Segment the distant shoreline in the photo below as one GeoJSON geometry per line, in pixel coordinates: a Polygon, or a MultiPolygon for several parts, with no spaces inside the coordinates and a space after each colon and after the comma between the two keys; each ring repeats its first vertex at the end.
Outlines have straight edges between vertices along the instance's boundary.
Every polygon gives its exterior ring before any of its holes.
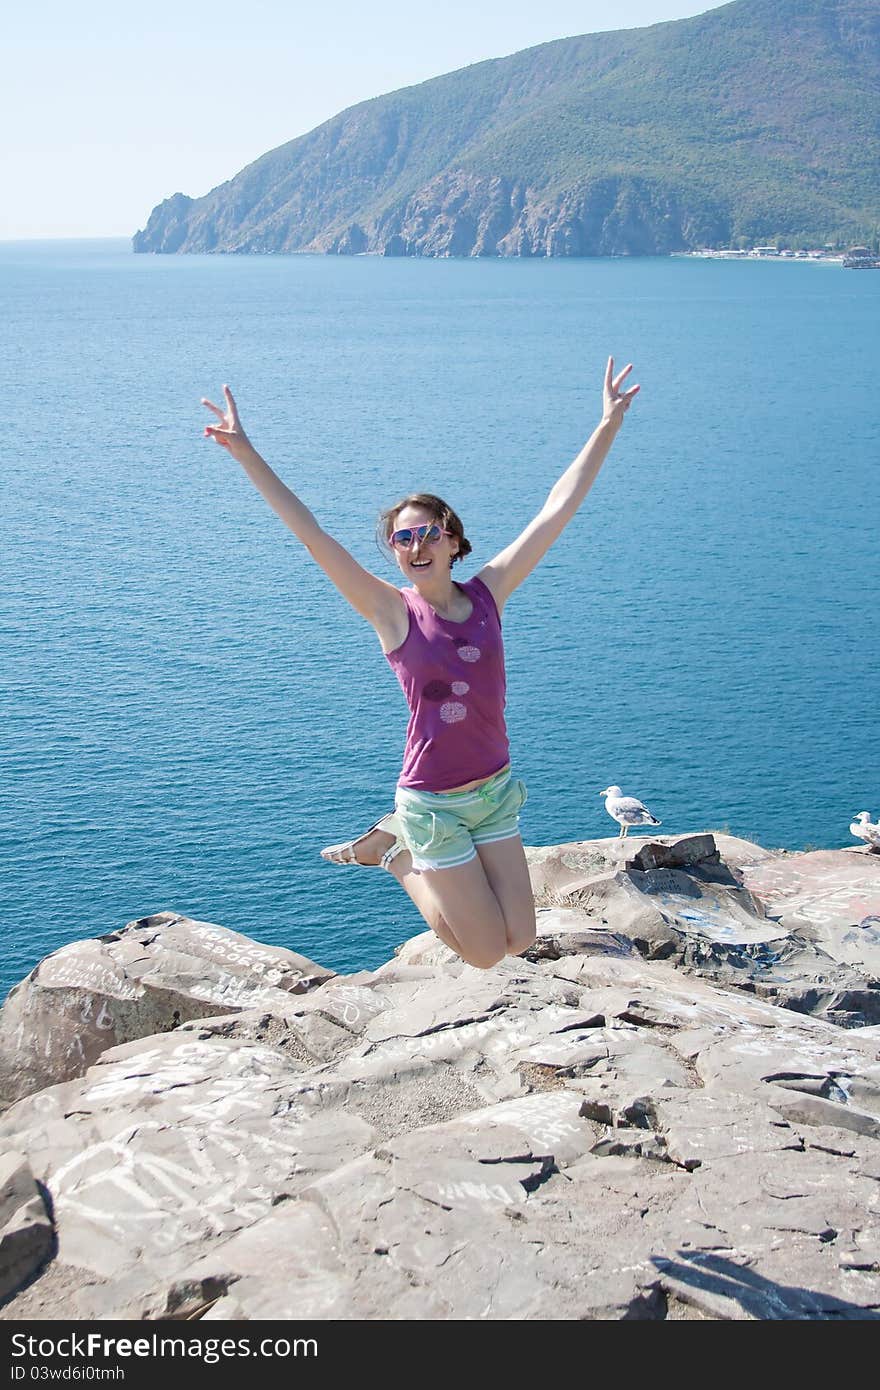
{"type": "MultiPolygon", "coordinates": [[[[472,260],[507,261],[622,261],[685,259],[836,265],[843,266],[845,252],[823,254],[798,252],[764,253],[752,250],[708,249],[658,252],[637,255],[614,253],[597,256],[573,256],[561,255],[539,256],[414,256],[390,258],[375,250],[334,257],[338,259],[472,260]]],[[[144,255],[171,259],[201,256],[262,259],[267,257],[335,259],[327,252],[278,251],[256,252],[225,251],[164,253],[162,252],[133,252],[130,236],[85,236],[81,237],[45,237],[0,239],[0,252],[31,248],[96,247],[126,247],[130,255],[144,255]]]]}
{"type": "Polygon", "coordinates": [[[751,250],[742,251],[705,249],[696,251],[670,252],[671,258],[708,259],[716,260],[781,262],[786,263],[838,265],[842,266],[845,258],[844,253],[824,254],[785,252],[763,253],[751,250]]]}

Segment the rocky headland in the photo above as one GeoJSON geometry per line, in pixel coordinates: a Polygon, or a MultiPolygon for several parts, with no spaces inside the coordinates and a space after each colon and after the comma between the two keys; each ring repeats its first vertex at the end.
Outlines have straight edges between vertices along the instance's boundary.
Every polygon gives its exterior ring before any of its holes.
{"type": "Polygon", "coordinates": [[[465,965],[428,932],[404,942],[381,968],[341,977],[292,951],[258,944],[225,928],[164,911],[52,953],[12,991],[0,1013],[0,1300],[0,1317],[103,1319],[875,1319],[880,1317],[880,856],[866,848],[787,854],[718,833],[582,842],[528,851],[539,936],[529,953],[484,971],[465,965]]]}
{"type": "Polygon", "coordinates": [[[156,206],[132,243],[136,253],[314,253],[398,256],[586,256],[658,254],[786,237],[816,244],[867,239],[876,235],[880,137],[866,114],[874,109],[880,72],[880,39],[876,0],[737,0],[702,15],[643,28],[565,38],[466,68],[357,104],[316,128],[266,153],[200,198],[177,192],[156,206]]]}

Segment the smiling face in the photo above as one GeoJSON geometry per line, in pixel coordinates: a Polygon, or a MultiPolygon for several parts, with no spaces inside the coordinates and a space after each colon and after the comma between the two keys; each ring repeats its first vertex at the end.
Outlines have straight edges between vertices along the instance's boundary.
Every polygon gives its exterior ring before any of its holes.
{"type": "MultiPolygon", "coordinates": [[[[435,544],[414,540],[408,551],[395,548],[394,555],[401,572],[414,584],[429,577],[449,576],[452,558],[458,553],[459,542],[456,536],[443,534],[435,544]]],[[[394,516],[392,531],[436,522],[442,528],[442,523],[430,509],[418,504],[407,504],[394,516]]]]}

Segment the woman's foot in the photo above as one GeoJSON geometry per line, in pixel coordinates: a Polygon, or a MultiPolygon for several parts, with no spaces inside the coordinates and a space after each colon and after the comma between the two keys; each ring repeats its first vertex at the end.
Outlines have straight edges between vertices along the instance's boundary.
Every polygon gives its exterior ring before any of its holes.
{"type": "Polygon", "coordinates": [[[327,847],[321,850],[321,857],[329,862],[341,864],[356,864],[362,866],[387,867],[394,855],[392,851],[399,851],[402,847],[394,833],[395,825],[393,813],[384,817],[360,836],[351,841],[327,847]]]}

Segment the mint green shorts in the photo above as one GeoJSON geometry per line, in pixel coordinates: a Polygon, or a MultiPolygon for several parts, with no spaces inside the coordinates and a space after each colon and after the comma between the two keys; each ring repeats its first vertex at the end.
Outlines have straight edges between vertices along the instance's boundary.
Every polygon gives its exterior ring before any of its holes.
{"type": "Polygon", "coordinates": [[[523,781],[512,777],[509,766],[477,786],[465,791],[432,793],[398,787],[395,799],[398,836],[410,851],[414,868],[421,871],[455,867],[468,863],[477,856],[476,846],[515,837],[519,834],[519,813],[527,798],[527,790],[523,781]]]}

